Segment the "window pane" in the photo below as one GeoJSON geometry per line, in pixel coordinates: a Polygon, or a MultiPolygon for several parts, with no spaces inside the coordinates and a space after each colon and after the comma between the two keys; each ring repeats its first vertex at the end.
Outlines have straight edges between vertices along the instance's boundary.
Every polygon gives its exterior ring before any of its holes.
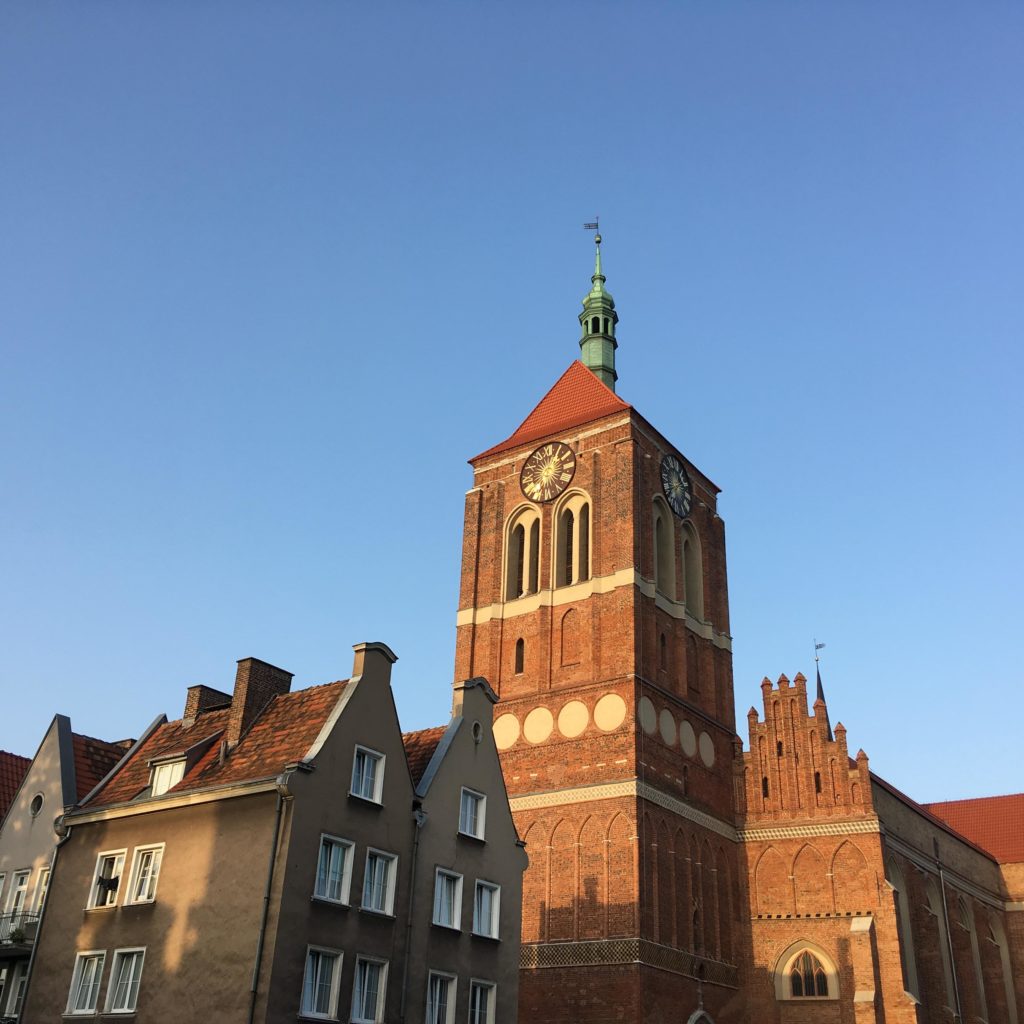
{"type": "Polygon", "coordinates": [[[361,960],[357,964],[354,995],[353,1014],[354,1018],[364,1021],[375,1021],[381,976],[382,964],[361,960]]]}
{"type": "Polygon", "coordinates": [[[432,975],[429,982],[427,1020],[428,1024],[446,1024],[448,1017],[448,1008],[449,1004],[451,980],[437,975],[432,975]]]}

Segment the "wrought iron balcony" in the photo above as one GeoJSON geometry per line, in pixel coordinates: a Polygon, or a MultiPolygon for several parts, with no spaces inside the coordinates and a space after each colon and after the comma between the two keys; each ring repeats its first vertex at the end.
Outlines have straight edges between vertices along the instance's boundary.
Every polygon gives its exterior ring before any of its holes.
{"type": "Polygon", "coordinates": [[[20,911],[0,914],[0,946],[23,945],[31,944],[35,939],[40,915],[38,911],[20,911]]]}

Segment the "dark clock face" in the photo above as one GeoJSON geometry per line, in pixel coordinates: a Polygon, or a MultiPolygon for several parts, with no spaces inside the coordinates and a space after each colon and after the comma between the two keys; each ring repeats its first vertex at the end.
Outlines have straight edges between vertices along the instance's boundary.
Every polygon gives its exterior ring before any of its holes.
{"type": "Polygon", "coordinates": [[[526,497],[536,502],[548,502],[559,496],[571,482],[576,469],[576,457],[569,446],[560,442],[552,442],[539,448],[528,457],[521,472],[521,490],[526,497]]]}
{"type": "Polygon", "coordinates": [[[693,492],[691,482],[684,466],[678,458],[671,454],[667,454],[663,458],[661,464],[661,480],[664,493],[672,510],[679,518],[683,519],[690,515],[693,503],[693,492]]]}

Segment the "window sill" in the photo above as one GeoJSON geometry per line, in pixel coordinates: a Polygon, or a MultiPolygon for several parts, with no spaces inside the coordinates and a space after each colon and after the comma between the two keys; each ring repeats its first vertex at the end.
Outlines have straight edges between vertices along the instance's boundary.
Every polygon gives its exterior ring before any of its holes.
{"type": "Polygon", "coordinates": [[[358,912],[377,918],[381,918],[393,921],[396,919],[393,911],[378,910],[366,907],[360,907],[358,912]]]}
{"type": "MultiPolygon", "coordinates": [[[[86,912],[95,912],[112,911],[118,908],[118,903],[99,906],[87,906],[85,909],[86,912]]],[[[84,1012],[77,1014],[65,1014],[69,1016],[85,1016],[84,1012]]]]}
{"type": "MultiPolygon", "coordinates": [[[[135,907],[142,907],[154,905],[156,901],[154,896],[154,899],[133,901],[126,901],[123,905],[124,908],[135,907]]],[[[126,1012],[134,1012],[132,1011],[123,1011],[126,1012]]]]}
{"type": "MultiPolygon", "coordinates": [[[[350,905],[349,901],[339,900],[335,900],[331,898],[314,894],[311,898],[311,903],[335,907],[345,909],[349,909],[350,905]]],[[[335,1018],[324,1018],[327,1019],[337,1019],[335,1018]]]]}
{"type": "Polygon", "coordinates": [[[445,924],[437,921],[431,921],[432,928],[440,929],[445,932],[456,934],[461,934],[462,929],[457,926],[445,924]]]}
{"type": "Polygon", "coordinates": [[[492,935],[484,933],[479,933],[474,931],[470,934],[475,938],[486,940],[496,944],[501,941],[499,935],[492,935]]]}
{"type": "MultiPolygon", "coordinates": [[[[381,808],[383,805],[382,800],[363,796],[359,794],[350,791],[348,794],[349,799],[353,800],[365,805],[381,808]]],[[[336,1018],[312,1018],[315,1019],[338,1019],[336,1018]]]]}
{"type": "Polygon", "coordinates": [[[460,837],[474,842],[483,845],[486,841],[484,837],[471,834],[459,830],[456,834],[460,837]]]}
{"type": "Polygon", "coordinates": [[[300,1011],[297,1015],[297,1019],[301,1021],[336,1021],[340,1018],[336,1016],[330,1016],[310,1013],[300,1011]]]}

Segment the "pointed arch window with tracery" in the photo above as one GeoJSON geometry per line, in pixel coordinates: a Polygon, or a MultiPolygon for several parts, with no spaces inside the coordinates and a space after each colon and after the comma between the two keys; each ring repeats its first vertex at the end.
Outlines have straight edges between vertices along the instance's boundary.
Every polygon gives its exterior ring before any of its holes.
{"type": "Polygon", "coordinates": [[[810,997],[828,997],[828,976],[823,966],[816,956],[806,949],[790,965],[789,974],[790,993],[793,998],[810,997]]]}

